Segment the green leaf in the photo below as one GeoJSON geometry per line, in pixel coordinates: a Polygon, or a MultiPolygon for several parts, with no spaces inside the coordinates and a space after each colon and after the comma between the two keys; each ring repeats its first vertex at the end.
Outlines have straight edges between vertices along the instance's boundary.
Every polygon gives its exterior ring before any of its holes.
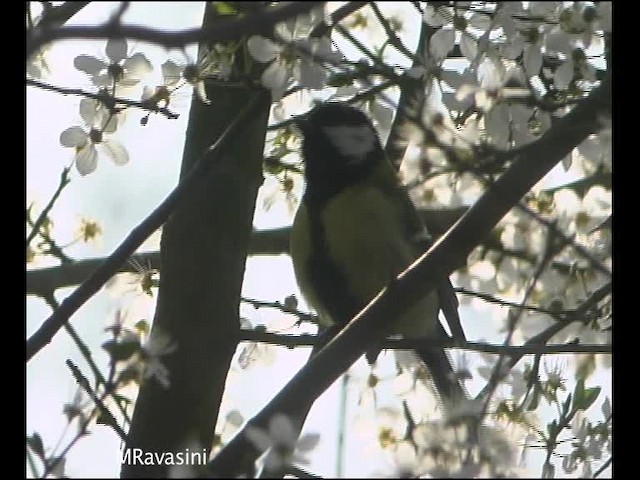
{"type": "Polygon", "coordinates": [[[576,384],[574,391],[573,409],[577,411],[578,410],[587,410],[595,401],[599,395],[601,388],[599,387],[594,387],[585,389],[583,380],[579,380],[576,384]]]}
{"type": "Polygon", "coordinates": [[[583,409],[586,410],[593,404],[599,395],[601,391],[601,387],[594,387],[585,390],[585,404],[583,409]]]}
{"type": "Polygon", "coordinates": [[[578,410],[580,409],[579,405],[582,404],[584,396],[584,380],[578,380],[576,383],[573,394],[574,410],[578,410]]]}

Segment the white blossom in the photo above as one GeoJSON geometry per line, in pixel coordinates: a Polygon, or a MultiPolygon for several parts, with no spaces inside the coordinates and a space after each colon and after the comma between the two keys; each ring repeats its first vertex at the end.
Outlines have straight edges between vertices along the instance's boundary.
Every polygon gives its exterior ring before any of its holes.
{"type": "Polygon", "coordinates": [[[89,55],[81,54],[74,59],[74,67],[88,74],[95,85],[101,88],[117,88],[121,91],[127,91],[138,84],[144,76],[151,72],[153,66],[142,52],[127,56],[128,45],[125,39],[110,38],[107,43],[105,50],[107,61],[89,55]]]}
{"type": "Polygon", "coordinates": [[[168,335],[156,329],[153,331],[148,340],[142,347],[142,371],[143,377],[148,379],[153,377],[165,388],[170,387],[169,372],[163,361],[163,357],[175,351],[178,346],[172,341],[168,335]]]}
{"type": "Polygon", "coordinates": [[[247,43],[250,54],[256,61],[269,64],[262,74],[261,81],[264,86],[272,91],[272,98],[275,102],[280,99],[289,85],[292,78],[296,80],[301,86],[313,89],[320,89],[324,87],[327,76],[327,70],[322,66],[321,61],[335,62],[343,58],[340,54],[332,51],[332,43],[328,37],[318,38],[306,38],[316,19],[312,15],[304,15],[277,25],[275,29],[278,43],[261,36],[250,37],[247,43]]]}
{"type": "Polygon", "coordinates": [[[314,449],[319,441],[319,434],[306,434],[299,438],[298,437],[291,419],[282,413],[278,413],[271,418],[269,422],[269,426],[266,431],[255,427],[247,427],[246,434],[249,440],[261,451],[266,451],[266,455],[264,459],[264,466],[267,471],[273,471],[294,463],[307,464],[308,460],[304,456],[304,454],[314,449]]]}
{"type": "Polygon", "coordinates": [[[105,154],[117,165],[123,165],[129,162],[128,153],[123,145],[115,139],[109,136],[117,130],[118,117],[109,112],[96,100],[85,98],[80,101],[80,115],[84,122],[84,127],[74,126],[65,129],[60,135],[60,144],[65,147],[74,148],[76,153],[74,158],[77,170],[82,175],[86,175],[96,170],[99,150],[105,154]]]}

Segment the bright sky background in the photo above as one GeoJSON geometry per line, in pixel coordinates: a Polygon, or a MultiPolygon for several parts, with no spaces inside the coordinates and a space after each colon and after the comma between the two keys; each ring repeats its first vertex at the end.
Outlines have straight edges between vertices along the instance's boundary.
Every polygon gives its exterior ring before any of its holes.
{"type": "MultiPolygon", "coordinates": [[[[187,116],[186,111],[177,121],[154,115],[146,127],[139,125],[140,111],[131,111],[123,128],[118,128],[117,137],[129,150],[130,163],[118,168],[108,158],[100,158],[97,171],[83,178],[72,168],[72,182],[64,191],[52,213],[54,224],[53,236],[61,245],[71,239],[81,217],[94,218],[104,229],[99,245],[78,244],[69,248],[68,254],[75,259],[108,255],[122,240],[175,186],[179,171],[187,116]]],[[[36,200],[36,213],[41,210],[57,187],[62,168],[72,162],[72,151],[59,145],[59,134],[69,126],[82,124],[78,112],[80,97],[68,97],[34,88],[27,88],[27,204],[36,200]]],[[[26,433],[39,432],[47,449],[53,448],[68,424],[62,412],[63,404],[71,401],[77,388],[64,362],[68,357],[84,367],[81,358],[67,334],[63,331],[27,365],[27,406],[26,433]]],[[[303,364],[309,354],[307,349],[278,349],[274,365],[266,367],[259,366],[231,375],[222,410],[238,408],[246,418],[267,402],[303,364]]],[[[118,476],[120,445],[117,437],[108,427],[94,426],[89,436],[79,441],[67,457],[66,474],[70,477],[118,476]]],[[[321,443],[309,456],[312,462],[309,470],[324,476],[336,476],[336,439],[340,415],[341,381],[315,402],[304,431],[321,433],[321,443]]],[[[298,293],[288,256],[252,258],[248,263],[242,295],[263,300],[282,300],[292,293],[298,293]]],[[[203,2],[132,2],[124,21],[160,28],[179,29],[200,25],[203,2]]],[[[103,290],[74,315],[72,323],[91,347],[99,366],[107,370],[107,355],[98,346],[108,338],[104,328],[113,321],[119,300],[103,290]]],[[[104,58],[104,42],[66,41],[55,44],[46,56],[52,73],[45,81],[54,85],[92,89],[88,76],[73,67],[73,58],[82,53],[104,58]]],[[[354,450],[370,448],[347,426],[347,453],[342,476],[364,476],[377,469],[386,470],[389,466],[383,457],[358,461],[354,450]]],[[[261,208],[262,200],[274,186],[266,184],[259,200],[254,225],[260,229],[287,225],[292,220],[285,206],[277,205],[266,214],[261,208]]],[[[70,24],[95,24],[107,19],[117,2],[94,2],[73,18],[70,24]]],[[[31,335],[51,312],[42,300],[27,297],[27,336],[31,335]]],[[[154,75],[159,76],[159,66],[168,58],[165,49],[129,42],[129,51],[143,51],[155,68],[154,75]]],[[[356,379],[347,390],[346,409],[353,408],[359,392],[358,385],[369,370],[361,359],[351,373],[356,379]]],[[[471,320],[479,313],[463,308],[461,314],[470,339],[488,337],[471,320]]],[[[249,316],[253,323],[282,324],[282,315],[262,309],[249,316]]],[[[595,405],[599,407],[605,395],[611,396],[610,371],[600,377],[604,391],[595,405]]],[[[419,17],[406,25],[406,38],[414,38],[420,21],[419,17]]],[[[186,91],[175,102],[178,108],[186,108],[191,100],[186,91]]],[[[158,250],[159,235],[155,234],[142,250],[158,250]]],[[[72,288],[56,292],[59,301],[68,295],[72,288]]],[[[175,51],[168,57],[181,62],[184,56],[175,51]]],[[[150,319],[154,305],[144,304],[150,319]]],[[[33,267],[47,266],[42,261],[33,267]]],[[[400,56],[396,62],[407,63],[400,56]]],[[[188,54],[195,58],[193,47],[188,54]]],[[[560,175],[555,181],[567,179],[560,175]]]]}

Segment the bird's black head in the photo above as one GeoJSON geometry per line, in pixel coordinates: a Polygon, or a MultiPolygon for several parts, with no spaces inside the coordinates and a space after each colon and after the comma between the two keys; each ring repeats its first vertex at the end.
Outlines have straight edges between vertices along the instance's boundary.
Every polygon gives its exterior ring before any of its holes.
{"type": "Polygon", "coordinates": [[[337,194],[341,189],[362,179],[372,171],[378,163],[384,159],[384,153],[376,131],[368,118],[362,111],[345,104],[328,102],[316,107],[297,121],[296,124],[303,134],[302,153],[305,164],[307,191],[320,191],[325,195],[337,194]]]}

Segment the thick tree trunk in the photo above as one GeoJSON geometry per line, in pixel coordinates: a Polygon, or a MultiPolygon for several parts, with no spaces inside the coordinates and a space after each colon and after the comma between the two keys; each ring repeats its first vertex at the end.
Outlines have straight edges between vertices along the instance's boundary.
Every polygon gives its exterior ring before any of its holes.
{"type": "MultiPolygon", "coordinates": [[[[161,359],[169,372],[169,387],[165,388],[152,377],[141,386],[126,446],[128,450],[139,449],[143,452],[168,453],[209,451],[229,366],[237,345],[239,329],[238,306],[252,224],[256,195],[262,180],[262,162],[264,141],[270,101],[266,93],[239,87],[216,86],[206,89],[212,105],[206,105],[193,97],[185,144],[181,176],[185,175],[208,147],[212,145],[233,119],[258,97],[261,104],[233,134],[230,143],[202,186],[191,194],[175,212],[164,227],[161,244],[161,258],[162,270],[157,308],[152,333],[166,335],[176,347],[175,351],[161,359]]],[[[167,465],[130,464],[122,465],[121,475],[126,478],[141,477],[193,476],[198,470],[174,471],[167,465]]],[[[204,27],[214,20],[212,14],[205,13],[204,27]]],[[[171,160],[158,157],[158,162],[171,160]]]]}

